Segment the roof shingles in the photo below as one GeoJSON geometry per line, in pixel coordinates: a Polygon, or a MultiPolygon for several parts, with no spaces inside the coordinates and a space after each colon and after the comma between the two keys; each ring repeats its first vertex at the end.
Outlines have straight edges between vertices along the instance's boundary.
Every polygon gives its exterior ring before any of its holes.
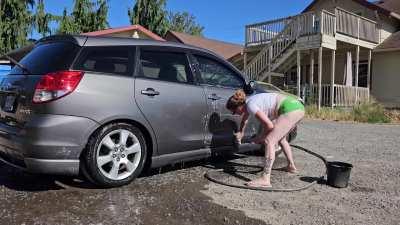
{"type": "MultiPolygon", "coordinates": [[[[226,59],[228,59],[242,52],[243,48],[243,46],[236,44],[220,41],[192,35],[187,34],[173,31],[169,31],[168,33],[180,41],[181,43],[203,48],[214,52],[220,55],[226,59]]],[[[168,41],[168,34],[166,38],[168,41]]]]}
{"type": "Polygon", "coordinates": [[[398,0],[380,0],[373,3],[389,11],[396,12],[394,13],[400,14],[400,1],[398,0]]]}
{"type": "Polygon", "coordinates": [[[102,30],[85,33],[81,34],[83,35],[94,36],[102,36],[110,34],[122,32],[129,31],[137,30],[142,32],[154,40],[162,41],[166,41],[164,39],[147,29],[140,25],[136,24],[137,25],[125,26],[126,27],[113,28],[102,30]]]}
{"type": "Polygon", "coordinates": [[[400,50],[400,31],[397,31],[399,32],[393,34],[379,45],[373,50],[377,52],[382,51],[396,51],[400,50]]]}

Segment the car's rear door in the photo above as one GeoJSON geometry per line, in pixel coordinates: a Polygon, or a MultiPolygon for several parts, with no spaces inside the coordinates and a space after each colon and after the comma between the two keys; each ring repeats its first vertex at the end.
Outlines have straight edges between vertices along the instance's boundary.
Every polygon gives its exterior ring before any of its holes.
{"type": "Polygon", "coordinates": [[[135,99],[140,109],[151,125],[157,138],[158,149],[160,154],[174,153],[183,151],[199,149],[204,147],[204,132],[205,116],[207,112],[207,107],[203,88],[196,83],[188,60],[188,56],[184,50],[178,48],[142,47],[140,49],[137,72],[135,80],[135,99]]]}
{"type": "MultiPolygon", "coordinates": [[[[230,146],[234,144],[234,133],[237,132],[241,121],[242,117],[237,115],[233,115],[230,111],[226,109],[226,103],[230,96],[232,96],[236,90],[241,89],[245,86],[245,80],[240,74],[236,72],[224,61],[208,54],[197,52],[193,52],[191,59],[195,62],[198,79],[204,89],[206,96],[208,108],[208,113],[206,135],[206,140],[211,147],[217,147],[230,146]]],[[[246,139],[257,133],[258,125],[254,118],[251,118],[246,128],[245,133],[246,139]]]]}

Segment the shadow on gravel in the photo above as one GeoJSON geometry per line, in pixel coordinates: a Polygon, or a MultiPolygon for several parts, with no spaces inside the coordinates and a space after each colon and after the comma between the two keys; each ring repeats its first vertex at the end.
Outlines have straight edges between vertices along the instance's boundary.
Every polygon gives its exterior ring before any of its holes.
{"type": "MultiPolygon", "coordinates": [[[[33,174],[26,172],[8,165],[0,161],[0,185],[18,191],[38,192],[52,190],[59,190],[71,188],[84,189],[100,189],[82,177],[60,176],[33,174]]],[[[194,167],[202,166],[213,169],[222,168],[228,166],[239,165],[234,163],[228,162],[230,160],[242,158],[245,156],[234,155],[230,154],[222,155],[220,154],[206,159],[183,163],[178,163],[160,168],[144,170],[139,177],[149,177],[194,167]]]]}
{"type": "Polygon", "coordinates": [[[47,176],[27,173],[21,170],[12,167],[0,161],[0,186],[4,186],[11,189],[18,191],[25,191],[32,192],[54,190],[58,190],[63,188],[54,183],[57,178],[53,176],[47,176]]]}
{"type": "Polygon", "coordinates": [[[304,177],[300,177],[299,179],[304,182],[311,183],[317,181],[318,184],[326,184],[326,180],[324,179],[319,178],[321,177],[310,177],[306,176],[304,177]]]}

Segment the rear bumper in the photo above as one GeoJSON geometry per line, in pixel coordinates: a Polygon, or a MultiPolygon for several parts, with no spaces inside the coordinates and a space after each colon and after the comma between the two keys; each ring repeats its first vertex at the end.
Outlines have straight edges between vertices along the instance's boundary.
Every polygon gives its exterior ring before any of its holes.
{"type": "Polygon", "coordinates": [[[25,171],[33,173],[48,174],[71,175],[79,175],[79,160],[55,160],[43,159],[25,158],[23,164],[18,163],[14,163],[13,161],[8,158],[0,156],[0,161],[1,161],[9,165],[25,171]]]}
{"type": "Polygon", "coordinates": [[[61,115],[35,115],[22,129],[8,126],[4,124],[0,124],[0,156],[1,160],[19,168],[36,173],[56,174],[75,175],[79,173],[79,158],[82,151],[85,147],[90,134],[95,130],[98,125],[97,123],[87,118],[61,115]]]}

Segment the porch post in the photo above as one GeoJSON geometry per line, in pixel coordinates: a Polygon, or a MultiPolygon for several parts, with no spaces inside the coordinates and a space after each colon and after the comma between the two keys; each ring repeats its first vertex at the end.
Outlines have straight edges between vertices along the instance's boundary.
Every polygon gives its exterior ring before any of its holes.
{"type": "Polygon", "coordinates": [[[313,85],[314,75],[314,51],[311,50],[310,61],[310,79],[309,84],[312,85],[313,85]]]}
{"type": "Polygon", "coordinates": [[[318,109],[319,111],[321,107],[322,95],[322,63],[323,51],[323,47],[319,47],[318,64],[318,109]]]}
{"type": "Polygon", "coordinates": [[[309,80],[310,88],[310,96],[313,101],[312,104],[315,104],[314,87],[313,88],[314,84],[314,56],[314,52],[313,50],[309,50],[311,51],[310,58],[310,82],[309,80]]]}
{"type": "Polygon", "coordinates": [[[300,50],[297,50],[297,96],[300,97],[300,89],[301,73],[301,61],[300,50]]]}
{"type": "Polygon", "coordinates": [[[373,50],[369,49],[368,54],[368,66],[367,77],[367,81],[368,97],[368,102],[370,99],[370,90],[371,84],[370,86],[371,78],[371,67],[372,55],[372,51],[373,50]]]}
{"type": "Polygon", "coordinates": [[[359,61],[360,47],[361,46],[357,45],[356,52],[356,60],[355,77],[355,87],[356,91],[355,89],[356,94],[355,99],[355,104],[359,103],[358,102],[358,86],[359,70],[359,61]]]}
{"type": "Polygon", "coordinates": [[[272,52],[272,46],[271,44],[269,51],[269,56],[268,54],[269,60],[269,73],[270,71],[268,78],[268,83],[270,83],[271,85],[272,79],[272,55],[273,57],[272,52]]]}
{"type": "Polygon", "coordinates": [[[244,58],[243,67],[243,71],[246,72],[247,66],[247,52],[244,51],[244,53],[243,60],[244,58]]]}
{"type": "Polygon", "coordinates": [[[331,83],[330,98],[331,102],[330,100],[331,108],[335,107],[334,106],[334,101],[335,95],[334,97],[335,91],[334,93],[335,77],[335,57],[336,51],[334,50],[332,50],[331,68],[331,83]]]}

